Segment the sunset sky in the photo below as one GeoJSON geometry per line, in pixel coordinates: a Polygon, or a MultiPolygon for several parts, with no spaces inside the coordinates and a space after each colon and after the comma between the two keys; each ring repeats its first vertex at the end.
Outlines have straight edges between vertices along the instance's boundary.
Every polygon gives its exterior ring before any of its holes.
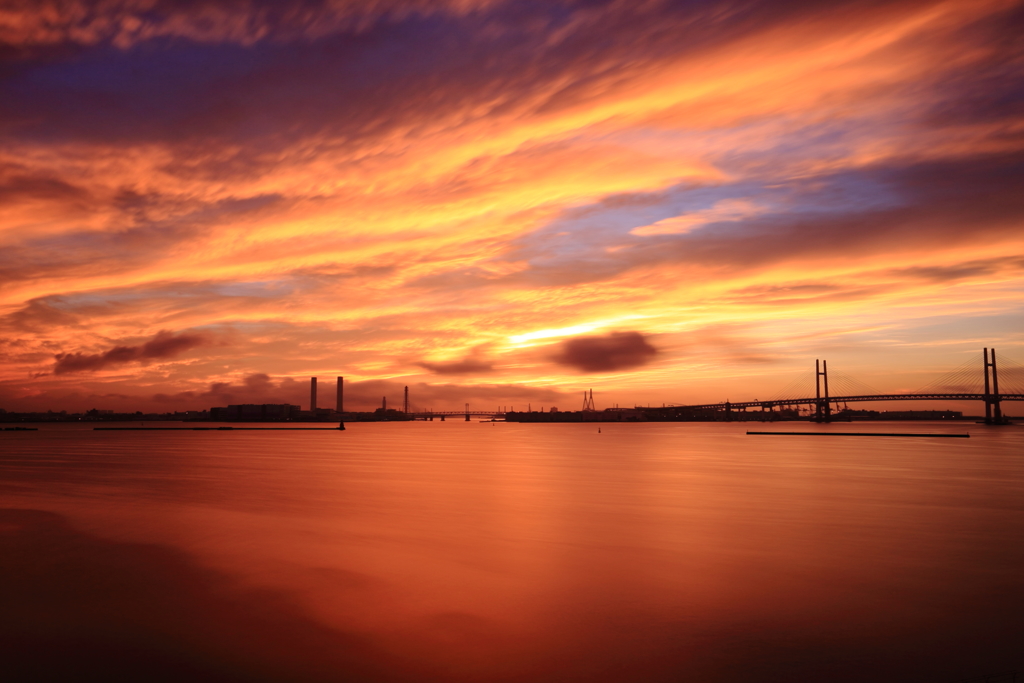
{"type": "Polygon", "coordinates": [[[583,390],[593,388],[598,406],[769,399],[825,357],[830,368],[884,391],[914,391],[989,347],[1024,363],[1024,13],[1021,3],[998,0],[863,2],[601,0],[95,0],[0,0],[0,409],[181,411],[244,402],[289,402],[308,407],[308,377],[321,377],[321,405],[328,405],[334,376],[346,376],[352,410],[398,400],[408,384],[415,408],[530,406],[580,409],[583,390]]]}

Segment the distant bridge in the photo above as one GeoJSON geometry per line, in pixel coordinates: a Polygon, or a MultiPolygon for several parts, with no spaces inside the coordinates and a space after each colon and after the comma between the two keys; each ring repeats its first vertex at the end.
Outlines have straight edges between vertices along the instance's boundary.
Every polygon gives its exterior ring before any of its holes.
{"type": "MultiPolygon", "coordinates": [[[[985,348],[981,361],[983,373],[977,373],[978,358],[969,361],[920,390],[907,393],[851,392],[841,391],[840,395],[830,394],[827,361],[815,361],[815,395],[777,397],[772,399],[737,402],[727,401],[713,404],[677,405],[645,410],[669,413],[725,412],[726,416],[734,410],[745,411],[749,408],[759,408],[764,411],[772,411],[776,408],[811,407],[814,411],[814,420],[826,422],[831,418],[833,405],[860,402],[931,400],[983,401],[985,405],[985,422],[992,424],[1002,424],[1006,422],[1001,405],[1002,401],[1024,401],[1024,367],[1012,361],[1004,369],[1004,391],[1000,391],[995,350],[985,348]]],[[[844,388],[871,388],[843,376],[840,381],[844,388]]],[[[1008,359],[1003,358],[1004,367],[1008,359]]]]}
{"type": "MultiPolygon", "coordinates": [[[[776,409],[811,407],[815,421],[828,422],[841,404],[862,402],[903,401],[982,401],[985,406],[985,422],[992,424],[1003,424],[1007,422],[1001,407],[1002,401],[1024,401],[1024,366],[1004,357],[1001,359],[1003,376],[1001,381],[995,350],[985,348],[980,359],[975,357],[921,389],[904,393],[882,393],[844,375],[832,374],[831,381],[826,361],[815,361],[814,378],[814,396],[809,395],[806,375],[771,399],[735,402],[727,401],[709,404],[671,404],[661,408],[637,407],[633,410],[673,419],[689,419],[710,413],[722,413],[727,420],[733,411],[744,412],[751,408],[771,413],[776,409]],[[980,360],[982,372],[977,372],[980,360]]],[[[378,412],[383,420],[434,420],[484,418],[505,418],[516,411],[496,410],[470,410],[468,403],[463,411],[410,410],[408,390],[406,386],[403,410],[388,410],[386,398],[378,412]]],[[[584,394],[583,413],[596,416],[592,391],[584,394]]],[[[339,406],[341,380],[339,376],[339,406]]],[[[604,413],[619,409],[607,409],[604,413]]]]}
{"type": "Polygon", "coordinates": [[[486,417],[492,419],[505,416],[505,412],[495,411],[482,411],[464,410],[462,411],[412,411],[408,413],[402,413],[415,419],[432,420],[436,417],[443,422],[446,418],[459,417],[464,417],[467,422],[472,417],[486,417]]]}

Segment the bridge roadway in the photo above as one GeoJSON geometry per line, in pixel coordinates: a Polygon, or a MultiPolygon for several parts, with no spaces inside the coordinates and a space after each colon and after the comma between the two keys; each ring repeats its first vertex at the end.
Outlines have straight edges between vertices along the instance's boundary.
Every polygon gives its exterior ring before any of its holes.
{"type": "Polygon", "coordinates": [[[792,399],[779,399],[764,401],[731,402],[697,405],[674,405],[670,408],[693,410],[710,410],[731,409],[757,407],[770,410],[775,407],[799,405],[808,405],[860,402],[904,400],[935,400],[1020,401],[1024,400],[1024,394],[1005,393],[995,394],[955,393],[927,393],[925,394],[895,394],[815,397],[792,399]]]}
{"type": "Polygon", "coordinates": [[[492,418],[506,415],[505,412],[495,411],[469,411],[463,410],[461,411],[412,411],[407,414],[416,419],[438,417],[488,417],[492,418]]]}

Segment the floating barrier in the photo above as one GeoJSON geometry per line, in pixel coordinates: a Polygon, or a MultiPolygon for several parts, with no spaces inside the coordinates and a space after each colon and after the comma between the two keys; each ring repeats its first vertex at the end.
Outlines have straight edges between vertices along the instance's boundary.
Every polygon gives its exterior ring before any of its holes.
{"type": "Polygon", "coordinates": [[[228,431],[251,430],[282,431],[282,430],[301,431],[339,431],[345,429],[344,425],[337,427],[232,427],[122,427],[94,427],[94,431],[228,431]]]}
{"type": "Polygon", "coordinates": [[[970,434],[930,433],[932,434],[910,433],[879,433],[857,432],[780,432],[776,431],[764,432],[747,431],[746,435],[774,435],[797,436],[860,436],[883,437],[927,437],[950,438],[969,438],[970,434]]]}

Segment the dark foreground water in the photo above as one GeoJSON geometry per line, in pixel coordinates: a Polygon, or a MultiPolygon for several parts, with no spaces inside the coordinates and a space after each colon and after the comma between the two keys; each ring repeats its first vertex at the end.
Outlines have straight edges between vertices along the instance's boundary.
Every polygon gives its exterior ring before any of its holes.
{"type": "Polygon", "coordinates": [[[1024,667],[1024,428],[917,423],[864,425],[620,424],[588,424],[500,424],[450,422],[353,424],[344,432],[95,432],[85,425],[43,426],[41,432],[0,432],[0,674],[2,680],[277,681],[914,681],[945,683],[1024,667]],[[745,436],[744,431],[756,429],[971,432],[971,439],[745,436]]]}

